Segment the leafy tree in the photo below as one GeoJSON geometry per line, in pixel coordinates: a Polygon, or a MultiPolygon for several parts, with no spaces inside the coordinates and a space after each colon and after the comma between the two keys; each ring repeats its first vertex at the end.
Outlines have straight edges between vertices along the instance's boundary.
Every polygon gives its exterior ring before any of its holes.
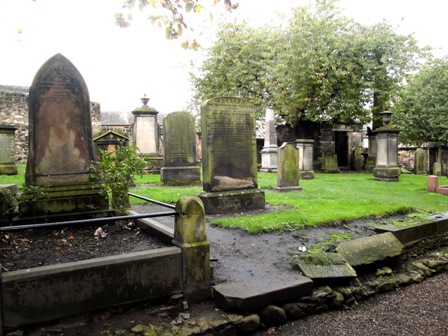
{"type": "Polygon", "coordinates": [[[337,5],[337,0],[316,0],[313,5],[296,7],[286,29],[274,28],[251,29],[241,24],[230,24],[223,26],[215,44],[210,50],[199,75],[193,77],[193,84],[197,92],[196,99],[220,95],[235,95],[250,99],[260,108],[272,107],[292,125],[299,119],[333,122],[339,121],[352,122],[366,122],[372,120],[372,113],[383,112],[396,97],[399,87],[406,75],[418,69],[419,61],[427,56],[426,51],[418,48],[416,40],[411,36],[403,36],[395,33],[390,25],[383,23],[370,27],[363,26],[343,16],[337,5]]]}
{"type": "Polygon", "coordinates": [[[194,96],[194,105],[198,106],[206,99],[218,96],[232,96],[243,97],[252,101],[260,113],[270,104],[271,95],[270,88],[266,84],[270,79],[272,66],[278,52],[277,42],[280,35],[279,29],[270,27],[250,28],[246,21],[241,23],[229,23],[222,25],[215,44],[209,49],[198,74],[191,74],[192,82],[196,92],[194,96]]]}
{"type": "Polygon", "coordinates": [[[123,215],[129,207],[128,191],[135,182],[135,175],[140,174],[146,163],[142,158],[138,156],[136,146],[128,146],[120,145],[115,151],[110,152],[100,149],[100,153],[101,157],[100,161],[91,165],[93,176],[99,179],[103,184],[103,193],[109,200],[110,207],[117,212],[118,215],[123,215]]]}
{"type": "Polygon", "coordinates": [[[420,145],[424,142],[433,141],[448,145],[448,98],[447,94],[448,90],[448,58],[437,59],[427,64],[423,70],[410,79],[398,102],[392,109],[395,113],[393,119],[394,125],[401,129],[400,135],[400,140],[405,143],[416,145],[420,145]]]}
{"type": "MultiPolygon", "coordinates": [[[[188,29],[187,21],[184,16],[189,13],[193,13],[198,14],[204,11],[205,7],[200,2],[200,0],[123,0],[123,9],[132,9],[137,5],[141,12],[147,7],[151,6],[155,13],[148,17],[152,24],[157,24],[160,28],[165,27],[165,35],[167,39],[177,39],[182,36],[185,29],[188,29]]],[[[116,24],[122,27],[129,27],[133,18],[131,14],[126,14],[122,12],[115,13],[116,24]]],[[[196,38],[191,41],[185,40],[182,44],[183,48],[188,48],[197,49],[200,45],[196,38]]],[[[238,7],[238,3],[232,5],[232,0],[223,0],[222,2],[228,12],[238,7]]],[[[207,3],[214,7],[221,0],[209,0],[207,3]]],[[[210,11],[210,20],[214,18],[210,11]]]]}

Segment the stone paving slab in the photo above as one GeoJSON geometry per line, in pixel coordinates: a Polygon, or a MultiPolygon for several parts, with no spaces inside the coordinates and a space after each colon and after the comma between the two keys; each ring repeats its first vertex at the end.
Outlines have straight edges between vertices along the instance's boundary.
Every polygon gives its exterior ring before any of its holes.
{"type": "Polygon", "coordinates": [[[351,266],[340,254],[334,253],[317,253],[295,257],[292,263],[294,268],[297,268],[301,270],[305,276],[314,280],[324,280],[322,279],[330,280],[332,279],[337,280],[354,278],[358,275],[351,266]]]}
{"type": "Polygon", "coordinates": [[[297,274],[297,279],[291,280],[276,279],[271,282],[256,281],[245,283],[225,283],[217,285],[213,288],[215,302],[217,306],[225,310],[233,310],[248,311],[264,307],[268,305],[293,300],[297,298],[311,294],[313,287],[313,283],[311,279],[297,274]]]}

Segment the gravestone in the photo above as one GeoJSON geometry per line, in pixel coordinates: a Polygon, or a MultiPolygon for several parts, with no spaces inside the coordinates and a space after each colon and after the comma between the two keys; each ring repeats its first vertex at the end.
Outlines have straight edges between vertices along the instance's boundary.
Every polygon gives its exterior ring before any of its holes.
{"type": "Polygon", "coordinates": [[[12,125],[0,125],[0,175],[17,175],[18,171],[15,161],[15,131],[18,129],[12,125]]]}
{"type": "Polygon", "coordinates": [[[61,54],[57,54],[44,63],[35,76],[29,91],[29,152],[26,170],[25,181],[28,188],[24,193],[25,202],[21,203],[20,212],[22,216],[42,214],[61,214],[77,212],[100,211],[107,209],[108,204],[105,198],[101,194],[101,186],[92,179],[90,165],[94,158],[93,152],[89,92],[82,76],[72,63],[61,54]],[[36,186],[41,191],[38,196],[33,191],[37,191],[36,186]]]}
{"type": "Polygon", "coordinates": [[[425,150],[422,148],[417,148],[414,155],[414,168],[415,174],[420,175],[426,175],[426,166],[427,168],[426,154],[425,150]]]}
{"type": "Polygon", "coordinates": [[[299,151],[299,161],[300,179],[313,179],[314,177],[313,162],[314,140],[310,139],[296,139],[296,146],[299,151]]]}
{"type": "Polygon", "coordinates": [[[322,151],[322,171],[325,173],[338,173],[341,171],[339,171],[337,155],[334,151],[334,150],[330,148],[327,148],[322,151]]]}
{"type": "Polygon", "coordinates": [[[299,182],[300,173],[299,166],[299,152],[297,148],[294,144],[290,143],[283,143],[281,147],[278,148],[278,159],[277,182],[277,187],[274,189],[277,191],[300,191],[299,182]]]}
{"type": "Polygon", "coordinates": [[[364,164],[363,149],[360,147],[358,147],[353,150],[353,158],[352,160],[353,168],[355,171],[359,171],[363,168],[364,164]]]}
{"type": "Polygon", "coordinates": [[[258,189],[255,126],[256,115],[252,104],[243,99],[230,97],[212,98],[204,102],[201,107],[202,152],[203,156],[202,164],[203,178],[203,192],[200,197],[205,207],[206,213],[220,213],[232,211],[246,211],[263,208],[265,204],[264,192],[258,189]]]}
{"type": "Polygon", "coordinates": [[[174,112],[169,114],[165,117],[163,122],[164,130],[163,146],[164,150],[164,163],[161,172],[161,182],[191,182],[200,181],[200,168],[197,162],[196,155],[196,143],[195,120],[193,116],[188,112],[174,112]]]}
{"type": "Polygon", "coordinates": [[[266,126],[265,131],[264,146],[261,152],[261,157],[262,165],[260,171],[265,172],[277,172],[277,148],[278,150],[275,123],[274,111],[271,109],[267,109],[265,122],[266,126]]]}
{"type": "Polygon", "coordinates": [[[157,119],[158,112],[155,108],[147,106],[149,99],[145,94],[141,100],[143,105],[135,109],[132,113],[134,115],[133,138],[134,142],[146,161],[148,165],[145,169],[151,171],[160,172],[163,162],[163,158],[160,154],[159,147],[159,131],[157,119]]]}

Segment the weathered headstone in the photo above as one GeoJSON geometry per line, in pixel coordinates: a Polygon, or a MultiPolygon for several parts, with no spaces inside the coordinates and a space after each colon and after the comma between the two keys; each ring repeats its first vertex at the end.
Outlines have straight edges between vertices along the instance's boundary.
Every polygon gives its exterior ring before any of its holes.
{"type": "Polygon", "coordinates": [[[203,192],[200,197],[204,204],[207,213],[218,213],[232,211],[248,211],[265,207],[264,191],[258,190],[255,127],[255,111],[252,104],[240,98],[222,97],[208,100],[203,103],[201,107],[202,150],[203,156],[202,164],[203,176],[203,192]]]}
{"type": "Polygon", "coordinates": [[[200,181],[200,168],[197,162],[196,155],[196,143],[195,120],[193,116],[188,112],[174,112],[169,114],[165,117],[163,122],[164,130],[163,146],[164,150],[164,164],[161,170],[161,182],[191,182],[200,181]]]}
{"type": "Polygon", "coordinates": [[[325,173],[338,173],[341,171],[339,171],[337,155],[331,148],[327,148],[322,151],[322,171],[325,173]]]}
{"type": "Polygon", "coordinates": [[[30,200],[35,199],[37,195],[40,200],[21,203],[21,215],[50,214],[56,214],[85,211],[102,210],[107,209],[107,201],[101,194],[100,185],[95,183],[91,176],[90,164],[94,160],[92,138],[90,111],[90,101],[87,87],[80,73],[70,61],[61,54],[57,54],[44,63],[35,76],[29,92],[29,152],[26,170],[26,186],[37,186],[43,192],[39,195],[25,191],[24,196],[30,200]]]}
{"type": "Polygon", "coordinates": [[[422,148],[417,148],[414,155],[414,170],[416,175],[426,175],[427,171],[427,167],[426,154],[425,150],[422,148]]]}
{"type": "Polygon", "coordinates": [[[0,175],[4,174],[7,175],[17,175],[18,171],[15,161],[15,131],[18,129],[12,125],[0,125],[0,175]]]}
{"type": "Polygon", "coordinates": [[[273,172],[277,171],[277,138],[276,133],[274,111],[271,109],[267,109],[265,122],[266,126],[265,131],[264,146],[261,152],[261,156],[262,164],[260,171],[267,172],[273,172]]]}
{"type": "Polygon", "coordinates": [[[159,172],[163,162],[163,158],[160,154],[159,147],[159,131],[157,119],[158,111],[154,108],[147,105],[149,98],[145,96],[141,100],[143,104],[142,106],[135,109],[132,113],[134,116],[133,139],[140,152],[148,163],[147,170],[159,172]]]}
{"type": "Polygon", "coordinates": [[[442,175],[442,166],[440,162],[435,162],[433,165],[433,175],[440,176],[442,175]]]}
{"type": "Polygon", "coordinates": [[[359,171],[362,169],[364,161],[363,153],[363,149],[360,147],[358,147],[353,150],[353,161],[352,159],[353,164],[353,168],[354,170],[359,171]]]}
{"type": "Polygon", "coordinates": [[[314,177],[313,162],[314,140],[310,139],[296,139],[296,145],[299,151],[299,161],[300,179],[313,179],[314,177]]]}
{"type": "Polygon", "coordinates": [[[326,280],[349,279],[353,278],[357,276],[356,272],[344,258],[340,254],[334,253],[311,253],[313,254],[308,254],[294,258],[292,263],[293,267],[296,267],[302,271],[305,276],[313,280],[313,281],[326,279],[326,280]]]}
{"type": "Polygon", "coordinates": [[[277,182],[277,188],[274,189],[277,191],[300,191],[299,182],[300,173],[299,166],[299,152],[297,148],[294,144],[290,143],[283,143],[278,149],[278,159],[277,182]]]}

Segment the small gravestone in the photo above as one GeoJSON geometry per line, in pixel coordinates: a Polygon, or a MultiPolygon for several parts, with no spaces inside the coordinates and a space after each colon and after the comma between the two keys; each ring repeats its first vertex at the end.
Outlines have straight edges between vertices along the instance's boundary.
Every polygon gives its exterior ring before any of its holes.
{"type": "Polygon", "coordinates": [[[302,271],[305,276],[313,280],[335,280],[339,279],[339,280],[355,278],[357,276],[356,272],[342,256],[336,253],[316,253],[295,257],[292,263],[293,267],[296,267],[302,271]]]}
{"type": "Polygon", "coordinates": [[[337,253],[341,255],[352,267],[367,265],[400,255],[402,253],[404,246],[392,233],[389,232],[376,235],[348,241],[341,243],[336,249],[337,253]]]}
{"type": "Polygon", "coordinates": [[[17,175],[18,171],[15,161],[15,131],[18,129],[12,125],[0,125],[0,175],[17,175]]]}
{"type": "Polygon", "coordinates": [[[414,155],[414,168],[415,174],[420,175],[426,175],[427,171],[426,170],[427,164],[426,157],[426,153],[424,149],[422,148],[417,148],[414,155]]]}
{"type": "Polygon", "coordinates": [[[93,211],[101,211],[107,208],[108,204],[101,192],[101,186],[92,179],[90,167],[91,163],[94,159],[93,151],[89,95],[87,87],[80,73],[70,61],[60,53],[50,58],[38,71],[29,90],[29,152],[26,170],[26,185],[29,190],[25,190],[24,195],[25,202],[21,203],[20,215],[53,214],[93,211]],[[30,191],[41,190],[38,194],[30,191]]]}
{"type": "Polygon", "coordinates": [[[325,173],[338,173],[341,171],[339,171],[337,155],[331,148],[328,148],[323,150],[322,155],[322,171],[325,173]]]}
{"type": "Polygon", "coordinates": [[[433,175],[440,176],[442,175],[442,166],[440,162],[435,162],[433,165],[433,175]]]}
{"type": "Polygon", "coordinates": [[[164,146],[164,163],[161,172],[161,182],[193,182],[200,181],[200,168],[197,162],[196,155],[196,143],[195,120],[193,116],[188,112],[175,112],[167,115],[163,121],[164,131],[164,136],[163,140],[164,146]]]}
{"type": "Polygon", "coordinates": [[[360,147],[358,147],[353,150],[353,161],[352,159],[353,165],[353,169],[357,171],[359,171],[363,168],[364,160],[363,153],[363,149],[360,147]]]}
{"type": "Polygon", "coordinates": [[[265,172],[277,172],[277,137],[276,133],[274,111],[271,109],[267,109],[265,122],[266,126],[265,131],[264,146],[261,152],[261,156],[262,164],[260,171],[265,172]]]}
{"type": "Polygon", "coordinates": [[[299,153],[297,148],[294,144],[290,143],[283,143],[281,147],[278,148],[278,153],[277,155],[278,159],[277,182],[277,188],[274,189],[277,191],[300,191],[299,182],[300,173],[299,166],[299,153]]]}
{"type": "Polygon", "coordinates": [[[128,146],[129,142],[129,138],[123,134],[119,132],[115,131],[104,131],[95,135],[93,139],[95,156],[99,160],[101,157],[99,149],[103,150],[107,152],[114,152],[120,146],[128,146]]]}
{"type": "Polygon", "coordinates": [[[200,197],[204,204],[207,213],[220,213],[232,211],[246,211],[264,208],[265,204],[264,192],[258,189],[257,174],[255,123],[256,114],[253,105],[244,99],[229,97],[223,97],[206,100],[201,107],[202,150],[203,156],[202,164],[203,176],[203,192],[200,197]]]}

